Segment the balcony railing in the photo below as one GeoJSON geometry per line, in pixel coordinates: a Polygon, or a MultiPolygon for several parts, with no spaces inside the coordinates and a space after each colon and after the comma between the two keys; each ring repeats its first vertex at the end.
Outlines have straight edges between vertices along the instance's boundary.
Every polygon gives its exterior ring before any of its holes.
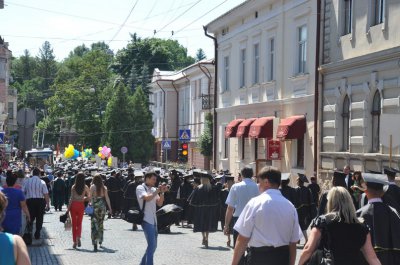
{"type": "Polygon", "coordinates": [[[203,94],[201,94],[202,104],[202,109],[204,110],[208,110],[213,108],[213,95],[203,94]]]}

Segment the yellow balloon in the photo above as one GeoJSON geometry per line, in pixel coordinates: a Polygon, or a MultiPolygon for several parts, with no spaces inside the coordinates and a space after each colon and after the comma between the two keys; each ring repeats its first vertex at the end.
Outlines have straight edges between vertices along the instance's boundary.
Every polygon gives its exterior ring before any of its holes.
{"type": "Polygon", "coordinates": [[[109,157],[107,163],[110,168],[112,165],[112,157],[109,157]]]}

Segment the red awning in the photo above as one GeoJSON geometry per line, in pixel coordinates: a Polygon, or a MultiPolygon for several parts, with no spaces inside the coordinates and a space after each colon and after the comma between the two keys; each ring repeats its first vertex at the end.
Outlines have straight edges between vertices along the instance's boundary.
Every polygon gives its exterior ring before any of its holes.
{"type": "Polygon", "coordinates": [[[270,116],[272,117],[264,117],[258,118],[254,121],[250,127],[249,137],[253,138],[272,138],[273,136],[273,121],[275,117],[270,116]]]}
{"type": "Polygon", "coordinates": [[[252,123],[257,119],[255,118],[249,118],[251,119],[247,119],[240,123],[240,126],[239,124],[236,136],[239,137],[248,137],[249,135],[250,125],[251,127],[252,123]]]}
{"type": "Polygon", "coordinates": [[[235,119],[228,124],[225,129],[225,138],[236,137],[237,130],[239,125],[245,119],[235,119]]]}
{"type": "Polygon", "coordinates": [[[302,116],[293,116],[288,118],[282,119],[278,127],[277,136],[277,138],[280,138],[281,140],[290,139],[300,139],[304,138],[304,135],[306,131],[306,120],[305,116],[301,115],[302,116]]]}

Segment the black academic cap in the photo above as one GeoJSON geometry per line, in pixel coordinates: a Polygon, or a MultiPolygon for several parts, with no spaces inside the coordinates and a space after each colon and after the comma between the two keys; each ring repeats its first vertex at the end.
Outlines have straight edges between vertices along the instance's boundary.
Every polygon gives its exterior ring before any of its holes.
{"type": "Polygon", "coordinates": [[[335,171],[333,175],[335,178],[340,178],[338,179],[342,178],[342,179],[346,178],[347,175],[344,173],[339,171],[335,171]]]}
{"type": "Polygon", "coordinates": [[[234,177],[233,176],[225,175],[225,181],[234,181],[234,177]]]}
{"type": "Polygon", "coordinates": [[[309,183],[308,179],[307,178],[304,174],[300,173],[297,173],[299,177],[300,180],[305,183],[309,183]]]}
{"type": "Polygon", "coordinates": [[[395,177],[396,175],[399,171],[395,169],[387,167],[385,167],[384,170],[384,174],[385,174],[391,177],[395,177]]]}

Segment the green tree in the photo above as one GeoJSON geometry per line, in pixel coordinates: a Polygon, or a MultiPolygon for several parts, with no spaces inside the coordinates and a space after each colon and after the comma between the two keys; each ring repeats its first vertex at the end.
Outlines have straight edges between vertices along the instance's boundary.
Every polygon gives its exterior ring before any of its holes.
{"type": "Polygon", "coordinates": [[[200,47],[197,51],[196,56],[196,62],[198,62],[204,59],[206,59],[206,55],[203,49],[201,48],[200,47]]]}
{"type": "Polygon", "coordinates": [[[50,43],[51,42],[45,41],[42,46],[39,50],[39,58],[38,71],[38,75],[44,79],[44,85],[42,89],[46,91],[47,89],[48,91],[50,87],[53,83],[53,80],[56,74],[57,70],[57,63],[55,59],[54,53],[50,43]]]}
{"type": "Polygon", "coordinates": [[[151,157],[153,152],[154,137],[152,134],[153,123],[152,118],[152,114],[146,102],[148,99],[141,86],[139,86],[132,97],[131,102],[132,110],[134,110],[132,117],[132,123],[134,130],[131,137],[129,139],[129,144],[131,147],[129,151],[130,156],[134,162],[147,163],[151,157]]]}
{"type": "Polygon", "coordinates": [[[199,141],[200,151],[203,156],[208,157],[208,158],[212,156],[213,152],[213,116],[211,113],[207,113],[205,117],[205,127],[203,132],[200,137],[199,141]]]}

